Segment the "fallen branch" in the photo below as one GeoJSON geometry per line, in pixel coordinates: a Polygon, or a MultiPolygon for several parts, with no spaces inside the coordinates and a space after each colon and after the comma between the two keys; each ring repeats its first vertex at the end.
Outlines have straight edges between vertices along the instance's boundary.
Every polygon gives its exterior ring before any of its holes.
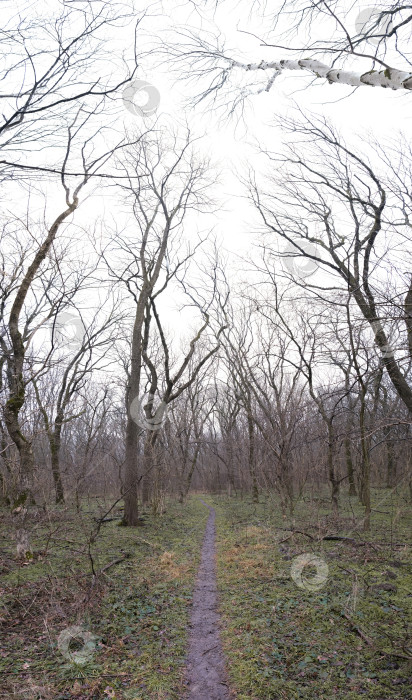
{"type": "Polygon", "coordinates": [[[307,532],[291,528],[279,528],[281,527],[277,528],[277,529],[288,532],[301,534],[313,540],[314,538],[315,540],[314,536],[313,536],[308,533],[307,532]]]}
{"type": "Polygon", "coordinates": [[[281,544],[289,540],[292,536],[293,535],[289,535],[289,536],[283,539],[278,542],[277,543],[277,544],[281,544]]]}
{"type": "Polygon", "coordinates": [[[123,561],[128,558],[130,558],[130,554],[127,554],[122,557],[115,560],[105,565],[98,573],[98,575],[102,574],[103,573],[113,566],[123,561]]]}
{"type": "Polygon", "coordinates": [[[364,641],[370,646],[373,646],[373,642],[354,622],[347,613],[343,612],[341,614],[350,624],[352,628],[361,638],[364,641]]]}
{"type": "Polygon", "coordinates": [[[113,516],[115,517],[107,518],[98,518],[94,517],[94,520],[98,523],[104,523],[111,522],[117,520],[122,519],[123,516],[113,516]]]}
{"type": "Polygon", "coordinates": [[[338,541],[344,540],[352,542],[358,544],[367,544],[364,542],[360,542],[360,541],[353,538],[346,537],[344,536],[331,535],[327,535],[320,538],[321,540],[338,541]]]}
{"type": "Polygon", "coordinates": [[[390,652],[383,650],[380,652],[387,656],[392,656],[406,660],[411,661],[412,659],[412,654],[403,654],[398,652],[392,651],[394,652],[390,652]]]}
{"type": "Polygon", "coordinates": [[[353,543],[359,546],[366,546],[368,545],[372,547],[376,545],[383,546],[393,546],[398,547],[407,546],[408,543],[399,543],[379,541],[373,542],[365,541],[347,537],[334,535],[330,535],[326,536],[322,536],[321,540],[338,541],[348,541],[353,543]]]}
{"type": "MultiPolygon", "coordinates": [[[[94,572],[92,578],[91,589],[93,588],[100,575],[104,573],[106,571],[113,566],[122,562],[126,559],[130,557],[130,556],[129,552],[122,557],[116,559],[111,562],[110,562],[103,567],[97,572],[94,572]]],[[[89,597],[90,599],[90,595],[89,593],[89,597]]]]}

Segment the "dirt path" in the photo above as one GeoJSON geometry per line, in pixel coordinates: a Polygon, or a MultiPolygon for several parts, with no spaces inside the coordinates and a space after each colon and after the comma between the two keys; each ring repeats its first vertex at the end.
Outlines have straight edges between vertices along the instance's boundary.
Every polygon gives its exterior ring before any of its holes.
{"type": "Polygon", "coordinates": [[[207,522],[202,549],[201,561],[193,597],[193,603],[187,672],[188,686],[188,700],[229,700],[229,695],[224,666],[224,659],[219,636],[219,617],[217,609],[217,597],[215,551],[215,510],[202,501],[211,511],[207,522]]]}

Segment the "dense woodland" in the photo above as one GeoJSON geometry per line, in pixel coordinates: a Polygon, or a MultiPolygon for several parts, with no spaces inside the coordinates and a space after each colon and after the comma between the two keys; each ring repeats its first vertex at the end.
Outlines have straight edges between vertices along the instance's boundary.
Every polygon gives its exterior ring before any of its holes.
{"type": "MultiPolygon", "coordinates": [[[[27,198],[20,214],[2,213],[1,356],[1,494],[20,519],[34,503],[79,501],[86,496],[125,497],[125,525],[137,524],[139,502],[161,509],[169,492],[184,500],[191,488],[253,494],[255,502],[263,489],[278,492],[284,512],[291,512],[304,491],[330,491],[331,508],[338,513],[340,492],[348,491],[365,506],[365,529],[370,525],[370,486],[411,486],[410,412],[412,408],[412,279],[410,271],[411,150],[406,138],[349,144],[323,117],[300,116],[281,120],[285,143],[282,156],[264,151],[265,164],[260,172],[251,171],[243,184],[256,218],[249,259],[241,262],[236,280],[226,274],[227,259],[212,230],[192,239],[187,231],[213,207],[215,166],[204,159],[188,129],[182,135],[157,123],[127,136],[105,150],[101,122],[109,98],[131,82],[137,68],[132,59],[124,74],[87,84],[87,76],[105,60],[100,33],[111,25],[119,32],[127,19],[103,3],[84,14],[73,7],[61,13],[50,45],[36,19],[23,18],[3,36],[9,51],[3,80],[18,80],[30,62],[39,61],[34,84],[28,76],[20,94],[9,99],[2,129],[4,189],[27,198]],[[83,201],[90,187],[114,187],[123,207],[125,226],[102,220],[90,223],[83,201]],[[175,297],[182,308],[192,308],[188,331],[175,333],[162,306],[163,297],[175,297]],[[34,182],[37,170],[46,174],[48,184],[39,191],[34,182]],[[53,188],[56,205],[52,216],[47,205],[47,187],[53,188]],[[39,41],[39,53],[24,56],[23,46],[39,41]],[[80,240],[89,239],[90,254],[85,255],[80,240]]],[[[190,50],[170,48],[173,61],[190,60],[190,50]]],[[[388,38],[374,39],[375,53],[387,48],[388,38]]],[[[204,54],[192,47],[195,68],[204,54]]],[[[211,52],[204,67],[206,78],[214,56],[211,52]]],[[[313,22],[305,9],[300,20],[313,22]]],[[[345,52],[338,40],[332,51],[345,52]]],[[[392,6],[393,17],[403,9],[392,6]]]]}
{"type": "MultiPolygon", "coordinates": [[[[181,617],[164,621],[165,629],[183,630],[205,521],[198,493],[227,525],[227,539],[220,539],[222,610],[229,631],[232,621],[226,589],[241,608],[252,590],[260,591],[259,571],[248,589],[238,592],[234,561],[246,574],[271,540],[270,526],[285,537],[277,554],[286,560],[301,552],[293,538],[297,532],[307,545],[328,540],[358,547],[342,576],[352,580],[351,601],[356,599],[360,566],[404,566],[407,550],[405,521],[412,499],[412,193],[410,7],[395,0],[360,4],[336,1],[282,0],[275,9],[263,2],[198,1],[130,4],[91,0],[34,4],[21,0],[18,11],[6,2],[1,36],[0,214],[0,507],[7,602],[0,610],[0,625],[25,604],[24,621],[35,600],[28,572],[26,599],[20,589],[23,572],[60,553],[62,531],[79,575],[59,560],[42,580],[44,599],[67,624],[69,599],[77,600],[76,616],[114,594],[102,575],[133,556],[150,573],[136,594],[146,615],[161,609],[162,581],[180,580],[182,588],[163,604],[181,617]],[[230,173],[237,182],[232,200],[225,192],[223,159],[204,143],[204,121],[245,131],[254,155],[230,173]],[[391,114],[391,128],[375,130],[372,112],[368,132],[341,129],[322,106],[336,99],[349,112],[365,92],[391,114]],[[145,69],[167,70],[171,94],[178,86],[185,100],[174,114],[163,113],[159,90],[145,79],[145,69]],[[224,235],[235,237],[238,221],[222,217],[235,196],[241,204],[249,245],[232,255],[224,235]],[[253,134],[248,107],[253,103],[272,109],[268,130],[253,134]],[[244,53],[224,41],[236,15],[244,53]],[[248,546],[256,548],[245,562],[235,557],[248,546]],[[143,547],[163,552],[155,565],[143,547]],[[260,35],[245,30],[259,16],[260,35]],[[151,585],[160,587],[152,603],[145,596],[151,585]],[[385,527],[390,534],[391,560],[386,555],[385,527]],[[304,101],[313,93],[315,110],[304,101]]],[[[228,633],[225,650],[232,663],[241,698],[312,698],[279,685],[272,695],[257,685],[260,671],[243,672],[228,633]]],[[[410,663],[410,639],[402,609],[410,590],[379,637],[391,640],[379,660],[395,655],[395,664],[410,663]]],[[[378,641],[354,621],[355,603],[341,615],[357,642],[373,650],[378,641]]],[[[325,697],[382,698],[384,684],[369,696],[361,683],[349,696],[342,689],[346,678],[325,688],[325,697]]],[[[70,695],[50,691],[29,697],[84,698],[133,697],[79,689],[77,675],[70,695]]],[[[145,676],[141,686],[144,698],[178,698],[181,691],[158,691],[158,671],[152,687],[145,676]]],[[[232,638],[253,636],[253,602],[249,622],[239,619],[232,638]]],[[[159,651],[154,648],[141,662],[154,665],[159,651]]],[[[3,697],[21,697],[11,684],[3,697]]],[[[38,614],[48,631],[46,608],[38,614]]],[[[257,613],[256,630],[268,613],[257,613]]],[[[180,658],[185,645],[175,640],[180,658]]]]}

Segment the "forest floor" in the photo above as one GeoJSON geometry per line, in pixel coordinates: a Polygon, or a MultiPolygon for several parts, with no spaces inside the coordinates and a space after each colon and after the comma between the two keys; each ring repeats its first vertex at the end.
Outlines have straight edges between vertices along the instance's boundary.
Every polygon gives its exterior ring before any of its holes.
{"type": "Polygon", "coordinates": [[[355,498],[343,500],[339,518],[330,516],[327,495],[308,494],[297,504],[294,517],[282,517],[276,498],[266,494],[257,505],[248,498],[202,495],[203,500],[216,511],[216,523],[196,494],[184,506],[170,502],[161,517],[146,514],[144,528],[120,528],[118,518],[104,523],[97,534],[96,518],[105,512],[106,503],[83,504],[81,513],[59,506],[32,516],[34,558],[18,563],[10,538],[10,515],[0,510],[1,581],[0,586],[0,698],[40,700],[155,700],[202,699],[197,690],[216,671],[217,698],[284,700],[344,700],[412,700],[412,679],[410,622],[412,587],[410,536],[412,513],[405,494],[375,489],[371,533],[362,533],[362,511],[355,498]],[[214,552],[215,526],[217,542],[217,591],[220,621],[216,611],[214,552]],[[345,537],[349,539],[329,540],[324,537],[345,537]]]}
{"type": "Polygon", "coordinates": [[[217,512],[218,558],[217,564],[223,644],[231,687],[236,689],[236,699],[311,700],[362,700],[410,700],[412,696],[412,647],[411,624],[412,600],[411,538],[412,512],[406,495],[383,489],[373,491],[372,529],[367,533],[362,532],[362,509],[355,498],[343,500],[339,519],[329,515],[329,499],[309,495],[297,505],[294,518],[283,518],[274,498],[264,498],[260,504],[251,504],[250,499],[209,498],[217,512]],[[311,573],[309,565],[302,569],[302,562],[316,563],[311,573]],[[348,537],[341,540],[323,539],[334,536],[348,537]]]}
{"type": "Polygon", "coordinates": [[[3,513],[3,527],[0,531],[1,568],[0,591],[0,698],[28,700],[139,700],[181,698],[185,686],[187,645],[193,590],[200,560],[200,552],[209,511],[198,499],[191,499],[185,506],[171,503],[162,517],[145,515],[145,527],[133,528],[118,527],[119,519],[104,524],[94,542],[90,544],[90,537],[97,527],[93,518],[105,512],[106,504],[85,505],[81,514],[62,507],[51,508],[46,519],[39,511],[33,539],[34,559],[24,564],[17,563],[8,531],[8,516],[3,513]],[[121,562],[99,573],[108,563],[127,557],[121,562]],[[93,584],[90,554],[97,577],[93,584]],[[79,626],[86,636],[75,635],[79,626]],[[75,637],[69,645],[71,632],[75,637]]]}

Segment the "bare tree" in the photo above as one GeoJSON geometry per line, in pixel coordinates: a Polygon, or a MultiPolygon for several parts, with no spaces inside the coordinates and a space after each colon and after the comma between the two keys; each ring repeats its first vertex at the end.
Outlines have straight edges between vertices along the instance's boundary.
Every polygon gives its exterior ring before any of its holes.
{"type": "MultiPolygon", "coordinates": [[[[28,378],[25,374],[25,364],[32,336],[26,337],[22,326],[25,309],[36,279],[41,272],[57,235],[78,208],[80,195],[90,179],[102,174],[100,169],[115,151],[123,145],[124,139],[96,157],[95,151],[100,139],[101,127],[93,126],[94,118],[110,105],[110,98],[131,79],[136,68],[136,52],[132,50],[129,65],[125,55],[112,58],[110,70],[96,70],[106,56],[107,28],[123,28],[130,20],[130,11],[106,2],[99,3],[85,2],[81,8],[63,3],[52,10],[50,16],[40,16],[31,8],[12,17],[3,29],[1,37],[2,51],[0,71],[2,111],[3,117],[0,124],[1,178],[12,182],[12,187],[25,186],[25,179],[41,173],[61,184],[65,202],[57,216],[46,224],[46,231],[38,245],[31,248],[31,262],[18,268],[19,274],[4,291],[11,306],[6,323],[9,343],[6,348],[2,342],[3,361],[6,365],[7,397],[3,411],[5,427],[19,454],[20,476],[17,496],[14,501],[14,511],[26,516],[26,503],[33,499],[32,484],[34,461],[31,437],[24,432],[20,418],[25,402],[28,378]],[[27,162],[26,151],[31,153],[31,162],[27,162]]],[[[21,553],[27,547],[28,535],[21,529],[21,553]]]]}
{"type": "Polygon", "coordinates": [[[252,197],[266,230],[286,244],[286,248],[277,252],[282,258],[307,259],[324,271],[327,281],[320,284],[313,278],[296,280],[309,293],[327,298],[327,291],[339,287],[344,294],[347,289],[371,328],[385,367],[396,391],[411,413],[412,409],[412,389],[408,374],[410,351],[408,343],[410,327],[409,304],[411,282],[409,270],[400,259],[394,286],[388,289],[384,282],[386,269],[395,263],[398,248],[408,235],[410,210],[410,158],[393,145],[389,164],[389,154],[382,151],[383,174],[371,166],[367,154],[363,156],[345,144],[333,128],[322,120],[291,121],[286,125],[296,143],[287,148],[287,177],[273,175],[270,179],[270,191],[252,182],[252,197]],[[398,357],[392,345],[395,339],[399,347],[398,357]],[[304,138],[296,146],[297,137],[304,138]]]}
{"type": "Polygon", "coordinates": [[[124,162],[129,184],[121,184],[131,204],[135,218],[135,232],[122,236],[119,244],[122,256],[126,254],[126,264],[120,262],[118,268],[108,259],[107,250],[104,255],[112,274],[125,285],[134,303],[134,315],[127,394],[127,418],[125,452],[124,523],[130,526],[138,524],[137,492],[138,481],[137,464],[138,442],[141,429],[135,419],[134,410],[140,397],[145,331],[145,323],[157,297],[163,292],[192,255],[190,248],[181,255],[176,253],[184,219],[191,209],[201,210],[208,200],[206,193],[208,181],[205,162],[197,162],[193,154],[189,133],[182,145],[176,137],[167,143],[166,138],[146,136],[132,149],[124,162]]]}
{"type": "Polygon", "coordinates": [[[240,431],[238,421],[239,415],[241,411],[241,406],[239,396],[234,388],[229,384],[220,385],[215,381],[216,407],[215,405],[214,415],[217,425],[215,425],[215,420],[210,421],[209,433],[213,440],[210,449],[214,450],[218,460],[222,462],[226,468],[228,484],[228,495],[231,496],[232,492],[236,494],[238,480],[240,468],[237,456],[240,445],[240,431]]]}
{"type": "MultiPolygon", "coordinates": [[[[295,476],[293,472],[296,438],[302,417],[302,410],[307,388],[302,367],[301,358],[297,360],[295,366],[291,366],[289,358],[293,352],[291,340],[282,334],[272,318],[266,327],[260,329],[258,358],[255,369],[251,369],[249,376],[259,409],[256,421],[272,458],[275,462],[275,484],[280,495],[282,511],[293,514],[295,494],[295,476]]],[[[264,310],[260,306],[260,314],[265,314],[264,310]]]]}
{"type": "Polygon", "coordinates": [[[226,358],[227,372],[230,384],[233,388],[236,400],[242,408],[246,422],[247,440],[247,461],[251,484],[253,502],[259,503],[259,489],[257,473],[256,434],[255,406],[256,400],[250,381],[250,367],[249,354],[253,352],[254,342],[254,330],[250,321],[250,314],[246,308],[237,312],[223,302],[221,311],[226,320],[228,328],[224,335],[225,341],[224,345],[226,358]]]}
{"type": "MultiPolygon", "coordinates": [[[[101,313],[97,312],[91,322],[86,324],[84,320],[79,320],[84,332],[77,335],[78,346],[72,350],[69,343],[69,357],[64,351],[64,338],[63,342],[63,355],[61,355],[62,343],[57,343],[57,352],[51,354],[48,364],[33,381],[37,400],[49,442],[52,473],[55,487],[56,503],[64,503],[64,494],[60,468],[60,455],[62,432],[64,426],[78,416],[78,413],[68,414],[76,397],[87,385],[88,380],[93,372],[100,371],[113,361],[109,355],[116,338],[115,332],[120,320],[119,311],[115,300],[113,308],[109,310],[105,318],[100,318],[101,313]],[[38,384],[42,379],[45,386],[41,389],[38,384]],[[46,391],[52,382],[52,391],[46,391]],[[51,370],[49,362],[54,366],[51,370]]],[[[53,333],[54,339],[56,335],[56,327],[54,323],[53,333]]],[[[63,335],[61,327],[57,334],[63,335]]]]}
{"type": "MultiPolygon", "coordinates": [[[[109,28],[113,39],[122,34],[132,17],[136,28],[140,22],[125,4],[102,1],[98,4],[86,0],[81,7],[59,1],[48,14],[38,14],[33,5],[11,17],[2,30],[0,72],[2,115],[0,130],[1,171],[4,177],[17,177],[41,171],[60,176],[60,168],[54,165],[56,145],[65,147],[65,132],[81,107],[90,115],[97,116],[110,105],[120,89],[132,79],[137,67],[135,44],[127,61],[127,55],[113,51],[108,36],[109,28]],[[32,162],[28,163],[16,154],[30,150],[32,162]],[[41,159],[36,158],[41,152],[41,159]]],[[[83,169],[76,171],[82,176],[83,169]]]]}
{"type": "MultiPolygon", "coordinates": [[[[210,373],[214,371],[212,362],[202,367],[202,372],[197,374],[194,380],[181,395],[171,406],[168,425],[173,426],[173,436],[169,436],[168,447],[168,457],[174,450],[175,454],[175,467],[178,477],[179,502],[183,503],[188,495],[200,453],[204,445],[204,427],[211,416],[215,407],[217,398],[215,393],[211,394],[210,387],[211,382],[210,373]]],[[[194,373],[192,367],[189,372],[192,377],[194,373]]]]}
{"type": "MultiPolygon", "coordinates": [[[[173,363],[168,342],[153,297],[150,301],[150,308],[153,312],[161,343],[163,358],[162,374],[164,378],[164,385],[160,392],[161,406],[167,407],[180,397],[197,379],[203,368],[207,367],[211,359],[219,349],[220,345],[219,338],[225,326],[221,326],[212,342],[206,343],[204,335],[210,326],[210,318],[209,311],[214,299],[214,290],[208,304],[201,308],[203,318],[201,327],[194,332],[189,344],[188,350],[184,352],[181,362],[173,363]],[[203,339],[203,348],[199,343],[203,339]]],[[[151,427],[156,425],[156,417],[153,406],[154,398],[159,389],[159,382],[158,369],[148,354],[148,338],[150,330],[150,310],[147,310],[145,318],[145,329],[142,355],[150,376],[149,399],[144,407],[147,423],[151,427]]],[[[158,430],[148,430],[146,436],[144,447],[142,485],[142,503],[149,501],[150,481],[150,473],[153,468],[153,462],[154,450],[159,434],[158,430]]],[[[191,479],[197,458],[196,454],[190,478],[191,479]]]]}
{"type": "MultiPolygon", "coordinates": [[[[257,3],[267,30],[262,38],[240,28],[239,36],[247,34],[256,39],[256,50],[245,60],[241,45],[237,52],[226,48],[223,32],[218,28],[214,31],[185,30],[179,33],[179,39],[165,49],[168,61],[177,64],[182,75],[196,85],[195,103],[208,99],[225,107],[229,113],[243,107],[245,100],[252,95],[271,91],[278,77],[297,71],[307,75],[309,84],[321,79],[324,83],[345,85],[354,89],[364,86],[377,86],[394,90],[408,91],[412,89],[412,65],[409,48],[412,20],[410,7],[399,1],[377,3],[374,9],[366,7],[363,13],[352,4],[326,0],[314,2],[282,0],[275,11],[272,4],[257,3]],[[272,59],[266,59],[269,52],[279,54],[272,59]],[[323,31],[323,37],[319,39],[319,26],[323,31]]],[[[236,8],[239,27],[247,26],[250,4],[239,2],[236,8]]]]}

